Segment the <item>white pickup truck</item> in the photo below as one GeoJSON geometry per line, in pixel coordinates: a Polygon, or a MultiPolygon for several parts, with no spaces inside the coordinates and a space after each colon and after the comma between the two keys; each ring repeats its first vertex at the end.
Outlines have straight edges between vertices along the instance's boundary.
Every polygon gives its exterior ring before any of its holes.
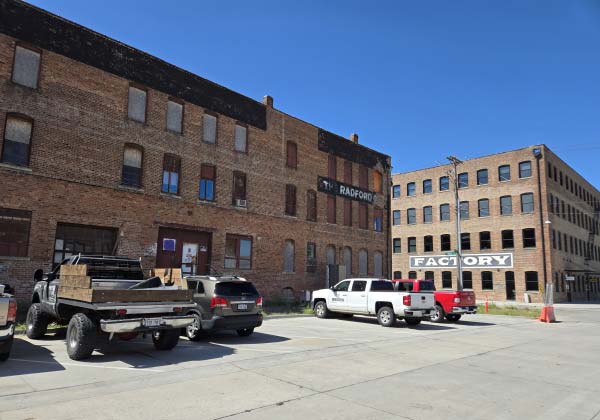
{"type": "Polygon", "coordinates": [[[16,300],[9,294],[5,293],[5,286],[0,284],[0,362],[6,361],[9,356],[13,341],[17,308],[16,300]]]}
{"type": "Polygon", "coordinates": [[[322,289],[313,292],[312,305],[315,315],[320,318],[324,318],[333,313],[347,314],[351,316],[355,314],[364,315],[376,315],[380,325],[391,328],[395,323],[396,319],[404,319],[408,325],[418,325],[423,319],[428,320],[435,307],[435,303],[433,293],[422,293],[395,291],[392,281],[381,279],[356,278],[343,280],[329,289],[322,289]]]}

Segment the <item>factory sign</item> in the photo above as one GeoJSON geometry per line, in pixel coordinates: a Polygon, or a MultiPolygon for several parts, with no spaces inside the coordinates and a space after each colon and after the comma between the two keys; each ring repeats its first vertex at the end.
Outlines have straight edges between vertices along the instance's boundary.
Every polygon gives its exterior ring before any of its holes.
{"type": "MultiPolygon", "coordinates": [[[[462,267],[466,269],[471,268],[485,269],[486,268],[496,268],[501,269],[513,268],[513,253],[499,253],[495,254],[462,254],[462,267]]],[[[446,268],[457,268],[458,256],[438,255],[426,255],[424,256],[409,256],[409,264],[411,269],[446,268]]]]}

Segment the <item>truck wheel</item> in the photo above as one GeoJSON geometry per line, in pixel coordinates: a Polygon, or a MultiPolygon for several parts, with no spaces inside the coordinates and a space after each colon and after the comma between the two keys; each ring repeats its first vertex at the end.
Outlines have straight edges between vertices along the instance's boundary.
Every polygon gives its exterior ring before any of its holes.
{"type": "Polygon", "coordinates": [[[190,341],[198,341],[206,336],[206,332],[202,330],[201,322],[200,317],[197,313],[192,313],[194,320],[191,324],[184,328],[185,334],[190,341]]]}
{"type": "Polygon", "coordinates": [[[445,314],[443,309],[441,305],[437,304],[436,305],[432,313],[430,318],[431,322],[438,323],[442,322],[444,318],[445,314]]]}
{"type": "Polygon", "coordinates": [[[255,328],[246,328],[242,329],[238,329],[237,332],[238,336],[243,337],[247,337],[251,335],[253,333],[254,329],[255,328]]]}
{"type": "Polygon", "coordinates": [[[178,344],[179,338],[179,333],[178,329],[172,329],[168,330],[162,330],[156,331],[152,333],[152,338],[154,345],[155,349],[160,350],[170,350],[174,348],[178,344]]]}
{"type": "Polygon", "coordinates": [[[380,325],[386,327],[391,327],[395,324],[396,316],[392,308],[388,306],[383,306],[378,310],[377,314],[377,318],[380,325]]]}
{"type": "Polygon", "coordinates": [[[325,302],[324,301],[320,301],[315,304],[314,311],[316,317],[321,318],[326,318],[328,317],[330,313],[325,302]]]}
{"type": "Polygon", "coordinates": [[[71,319],[68,325],[66,337],[67,347],[67,353],[72,360],[82,360],[90,357],[96,345],[97,333],[97,326],[86,314],[80,313],[76,313],[71,319]]]}
{"type": "Polygon", "coordinates": [[[417,318],[405,318],[405,322],[410,326],[418,325],[421,323],[421,319],[417,318]]]}
{"type": "Polygon", "coordinates": [[[35,303],[30,306],[27,314],[26,321],[26,334],[28,338],[33,339],[37,339],[41,338],[45,335],[47,331],[47,327],[49,323],[49,319],[47,315],[43,313],[40,303],[35,303]]]}
{"type": "Polygon", "coordinates": [[[7,349],[7,351],[3,353],[0,353],[0,362],[4,362],[5,361],[9,358],[10,352],[10,351],[14,337],[11,337],[5,345],[7,349]]]}
{"type": "Polygon", "coordinates": [[[446,319],[451,322],[457,322],[460,320],[461,316],[460,314],[448,314],[447,316],[446,314],[446,319]]]}

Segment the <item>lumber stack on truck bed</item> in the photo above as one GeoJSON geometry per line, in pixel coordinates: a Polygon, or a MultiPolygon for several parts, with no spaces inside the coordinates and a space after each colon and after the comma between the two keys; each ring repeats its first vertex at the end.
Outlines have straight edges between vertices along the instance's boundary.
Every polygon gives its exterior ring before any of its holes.
{"type": "MultiPolygon", "coordinates": [[[[92,278],[87,275],[87,265],[63,265],[60,270],[60,284],[58,288],[58,298],[77,300],[90,303],[131,302],[178,302],[191,301],[193,294],[193,290],[187,290],[187,283],[185,289],[172,290],[159,288],[151,289],[131,289],[118,290],[92,289],[92,278]]],[[[183,281],[179,280],[183,286],[183,281]]]]}

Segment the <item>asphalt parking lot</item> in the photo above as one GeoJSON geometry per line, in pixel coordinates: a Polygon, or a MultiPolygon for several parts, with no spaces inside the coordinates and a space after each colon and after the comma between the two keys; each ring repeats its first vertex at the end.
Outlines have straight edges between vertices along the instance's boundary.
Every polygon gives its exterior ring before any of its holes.
{"type": "Polygon", "coordinates": [[[0,419],[334,419],[509,419],[600,419],[600,306],[556,309],[560,323],[548,325],[527,318],[478,315],[468,317],[459,324],[425,324],[410,329],[401,321],[392,329],[380,328],[374,319],[364,318],[322,320],[311,317],[270,319],[249,339],[223,333],[197,344],[183,339],[175,350],[170,352],[156,352],[149,340],[118,342],[95,353],[91,360],[76,363],[67,357],[63,337],[58,336],[35,342],[19,336],[13,349],[12,359],[0,366],[0,419]]]}

